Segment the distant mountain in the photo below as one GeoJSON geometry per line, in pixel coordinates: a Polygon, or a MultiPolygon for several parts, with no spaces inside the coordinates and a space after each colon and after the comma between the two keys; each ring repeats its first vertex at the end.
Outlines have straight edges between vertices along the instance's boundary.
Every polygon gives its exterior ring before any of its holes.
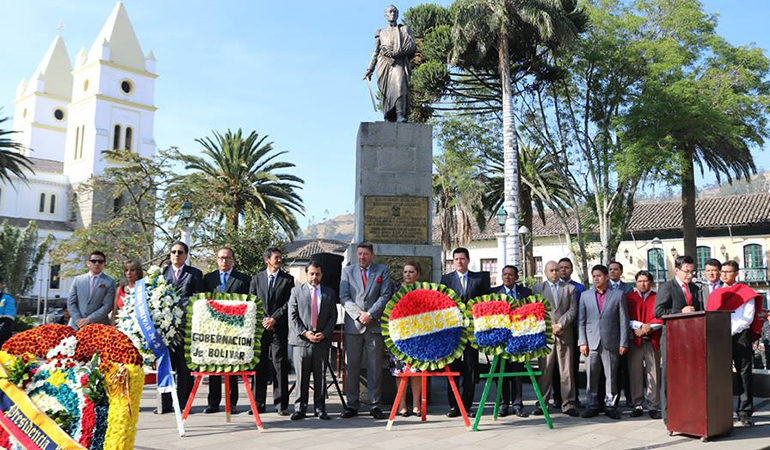
{"type": "Polygon", "coordinates": [[[301,236],[297,239],[332,239],[347,242],[351,242],[354,235],[355,219],[353,214],[345,214],[315,224],[309,225],[306,229],[302,231],[301,236]]]}

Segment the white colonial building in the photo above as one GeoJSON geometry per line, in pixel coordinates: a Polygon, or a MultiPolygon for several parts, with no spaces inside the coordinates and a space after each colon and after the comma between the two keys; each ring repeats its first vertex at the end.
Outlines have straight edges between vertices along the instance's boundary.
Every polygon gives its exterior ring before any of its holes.
{"type": "MultiPolygon", "coordinates": [[[[13,138],[24,146],[23,152],[33,163],[34,174],[30,174],[28,185],[15,178],[11,184],[0,184],[0,221],[7,220],[13,225],[23,227],[31,220],[37,221],[41,236],[53,234],[56,239],[67,238],[76,228],[90,225],[114,205],[108,202],[78,197],[76,193],[78,185],[103,172],[107,164],[102,157],[102,151],[110,149],[128,149],[148,158],[155,153],[154,128],[154,107],[155,58],[152,52],[143,52],[122,2],[118,2],[89,49],[81,48],[72,63],[62,36],[56,36],[29,79],[23,79],[16,89],[13,128],[19,132],[13,138]]],[[[65,297],[68,291],[68,282],[58,276],[58,269],[46,260],[41,266],[35,288],[26,295],[36,296],[65,297]]]]}

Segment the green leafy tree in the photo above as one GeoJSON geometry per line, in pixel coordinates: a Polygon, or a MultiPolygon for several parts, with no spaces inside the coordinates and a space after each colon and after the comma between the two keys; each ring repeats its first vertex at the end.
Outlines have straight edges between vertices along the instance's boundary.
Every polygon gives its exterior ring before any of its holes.
{"type": "Polygon", "coordinates": [[[13,227],[5,220],[0,231],[0,276],[4,281],[8,293],[15,298],[26,294],[34,285],[38,268],[45,256],[51,244],[53,237],[50,235],[42,239],[38,235],[38,229],[35,221],[30,221],[24,229],[13,227]]]}
{"type": "Polygon", "coordinates": [[[645,31],[656,38],[648,40],[644,55],[649,71],[640,90],[642,95],[623,119],[625,138],[654,162],[663,176],[670,181],[681,185],[682,213],[685,254],[695,255],[697,234],[695,208],[695,167],[712,171],[720,181],[723,176],[731,183],[734,177],[748,179],[756,170],[751,149],[761,148],[768,136],[767,116],[770,106],[770,86],[767,82],[770,61],[761,49],[749,46],[733,47],[716,33],[716,17],[703,12],[700,2],[693,0],[672,1],[662,0],[641,0],[634,5],[646,19],[645,31]]]}
{"type": "MultiPolygon", "coordinates": [[[[145,158],[133,152],[124,150],[110,150],[102,153],[110,165],[103,174],[92,178],[79,186],[76,192],[78,198],[94,198],[93,204],[101,208],[97,213],[97,220],[85,227],[78,227],[70,237],[58,243],[54,251],[54,259],[63,265],[63,273],[71,275],[83,270],[85,260],[93,250],[100,249],[107,254],[107,272],[118,279],[122,274],[121,263],[127,259],[135,259],[147,265],[161,263],[167,255],[168,245],[180,235],[174,226],[177,204],[166,205],[167,188],[174,174],[167,168],[173,164],[172,150],[161,150],[151,158],[145,158]],[[162,210],[158,205],[165,205],[162,210]]],[[[73,201],[71,215],[79,217],[79,205],[73,201]]]]}
{"type": "Polygon", "coordinates": [[[196,140],[203,148],[203,157],[178,153],[178,157],[193,173],[180,181],[188,184],[190,188],[205,187],[198,194],[214,197],[224,206],[227,223],[231,229],[237,230],[242,216],[248,205],[253,206],[264,215],[272,219],[290,236],[294,236],[300,229],[294,213],[302,214],[304,210],[301,199],[297,192],[304,181],[295,175],[279,171],[294,167],[293,163],[276,160],[287,151],[274,151],[272,142],[266,142],[267,136],[260,137],[254,130],[245,137],[240,129],[235,132],[228,130],[224,135],[213,131],[214,136],[196,140]]]}
{"type": "MultiPolygon", "coordinates": [[[[21,145],[10,137],[17,131],[7,130],[0,127],[0,180],[12,184],[11,175],[15,176],[26,182],[27,180],[26,171],[33,172],[32,167],[32,162],[19,152],[23,149],[21,145]]],[[[0,119],[0,124],[7,121],[7,116],[0,119]]]]}

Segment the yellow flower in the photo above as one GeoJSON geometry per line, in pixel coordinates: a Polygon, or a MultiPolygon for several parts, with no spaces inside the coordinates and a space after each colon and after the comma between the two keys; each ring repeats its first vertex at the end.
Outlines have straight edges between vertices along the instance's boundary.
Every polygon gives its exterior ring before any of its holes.
{"type": "Polygon", "coordinates": [[[46,381],[52,385],[58,388],[61,384],[66,383],[66,375],[63,371],[55,370],[57,371],[52,371],[46,381]]]}
{"type": "Polygon", "coordinates": [[[144,382],[144,372],[142,366],[125,364],[125,365],[112,364],[105,375],[106,389],[109,398],[108,423],[104,445],[104,449],[127,450],[133,448],[137,427],[139,408],[144,382]],[[126,374],[128,379],[126,384],[126,374]]]}

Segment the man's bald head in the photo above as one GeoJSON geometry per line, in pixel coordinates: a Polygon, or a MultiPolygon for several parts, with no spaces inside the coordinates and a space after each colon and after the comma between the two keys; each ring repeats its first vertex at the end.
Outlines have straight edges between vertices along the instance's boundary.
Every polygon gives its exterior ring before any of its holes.
{"type": "Polygon", "coordinates": [[[545,273],[546,277],[549,281],[556,284],[559,280],[558,263],[552,260],[547,262],[545,266],[545,273]]]}

